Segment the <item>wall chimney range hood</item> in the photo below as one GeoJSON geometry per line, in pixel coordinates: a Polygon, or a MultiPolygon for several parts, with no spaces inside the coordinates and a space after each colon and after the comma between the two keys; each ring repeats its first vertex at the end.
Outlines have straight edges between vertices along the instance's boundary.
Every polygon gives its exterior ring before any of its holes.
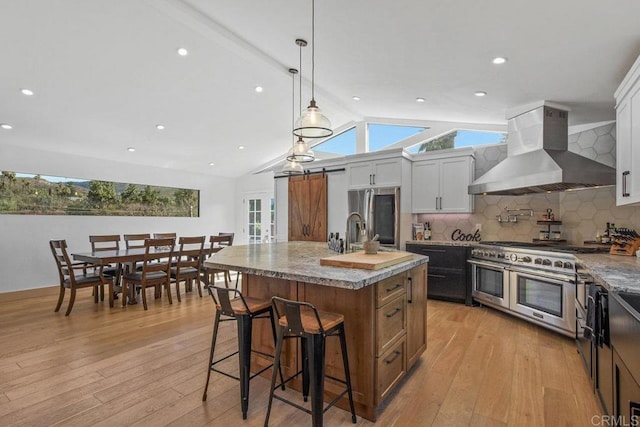
{"type": "Polygon", "coordinates": [[[562,191],[573,189],[615,185],[616,181],[615,169],[572,152],[568,151],[568,108],[558,104],[543,101],[510,110],[507,114],[508,123],[507,158],[472,183],[468,188],[469,194],[510,195],[520,195],[536,193],[562,191]]]}

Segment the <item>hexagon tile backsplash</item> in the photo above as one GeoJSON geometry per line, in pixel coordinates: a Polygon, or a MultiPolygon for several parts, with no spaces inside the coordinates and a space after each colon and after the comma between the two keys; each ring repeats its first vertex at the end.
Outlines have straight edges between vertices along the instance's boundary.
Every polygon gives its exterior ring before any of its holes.
{"type": "MultiPolygon", "coordinates": [[[[412,217],[412,222],[430,222],[432,229],[432,239],[449,241],[453,232],[458,228],[467,233],[474,233],[477,225],[481,225],[481,238],[486,241],[495,240],[528,241],[538,237],[540,230],[545,227],[535,224],[548,209],[552,209],[557,220],[562,220],[562,225],[552,228],[560,231],[569,244],[582,245],[584,241],[594,240],[597,232],[603,233],[607,222],[613,222],[618,227],[634,228],[640,232],[640,207],[617,207],[615,203],[615,187],[565,192],[516,196],[474,196],[475,208],[473,214],[417,214],[412,217]],[[520,216],[517,223],[498,223],[497,215],[506,216],[505,208],[514,209],[532,209],[534,217],[520,216]]],[[[611,123],[600,127],[569,135],[569,150],[615,168],[615,124],[611,123]]],[[[479,177],[506,157],[507,151],[506,144],[476,148],[475,176],[479,177]]]]}

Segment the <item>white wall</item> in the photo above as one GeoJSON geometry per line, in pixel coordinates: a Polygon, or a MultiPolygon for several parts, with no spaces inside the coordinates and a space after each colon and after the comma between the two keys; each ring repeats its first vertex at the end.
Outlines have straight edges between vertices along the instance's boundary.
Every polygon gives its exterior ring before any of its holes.
{"type": "Polygon", "coordinates": [[[0,170],[56,176],[186,188],[200,190],[200,218],[81,216],[52,216],[0,215],[0,292],[4,292],[49,286],[58,284],[58,276],[48,243],[52,239],[66,239],[71,252],[90,251],[88,236],[92,234],[109,234],[175,232],[179,235],[209,235],[224,231],[236,231],[236,184],[234,179],[216,177],[157,167],[142,166],[50,152],[23,149],[18,147],[0,146],[0,170]]]}

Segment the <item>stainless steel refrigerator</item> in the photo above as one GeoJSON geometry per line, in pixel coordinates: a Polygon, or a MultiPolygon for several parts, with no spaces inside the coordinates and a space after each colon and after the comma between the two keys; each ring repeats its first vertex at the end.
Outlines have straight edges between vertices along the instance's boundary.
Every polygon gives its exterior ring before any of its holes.
{"type": "MultiPolygon", "coordinates": [[[[366,241],[371,239],[378,233],[381,245],[391,247],[399,248],[400,195],[400,187],[385,187],[383,188],[373,188],[357,190],[350,190],[348,193],[348,206],[349,212],[356,212],[360,214],[365,222],[364,227],[366,230],[366,241]]],[[[351,242],[357,242],[362,241],[360,231],[363,227],[363,225],[357,224],[351,227],[351,236],[349,236],[351,242]]]]}

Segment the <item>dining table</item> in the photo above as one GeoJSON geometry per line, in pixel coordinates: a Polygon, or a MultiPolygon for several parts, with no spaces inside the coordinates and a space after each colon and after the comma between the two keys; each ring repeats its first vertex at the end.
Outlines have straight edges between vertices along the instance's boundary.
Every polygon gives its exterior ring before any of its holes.
{"type": "MultiPolygon", "coordinates": [[[[71,254],[74,260],[96,265],[104,266],[116,264],[115,282],[114,285],[120,289],[123,272],[128,265],[131,270],[136,263],[144,261],[146,248],[128,248],[130,249],[109,250],[74,253],[71,254]]],[[[149,249],[149,254],[160,255],[168,255],[172,252],[170,247],[154,247],[149,249]]],[[[213,248],[204,248],[203,253],[206,257],[223,249],[223,247],[215,247],[213,248]]],[[[134,291],[131,291],[128,300],[129,305],[137,304],[134,291]]],[[[178,251],[174,250],[172,254],[177,255],[178,251]]]]}

